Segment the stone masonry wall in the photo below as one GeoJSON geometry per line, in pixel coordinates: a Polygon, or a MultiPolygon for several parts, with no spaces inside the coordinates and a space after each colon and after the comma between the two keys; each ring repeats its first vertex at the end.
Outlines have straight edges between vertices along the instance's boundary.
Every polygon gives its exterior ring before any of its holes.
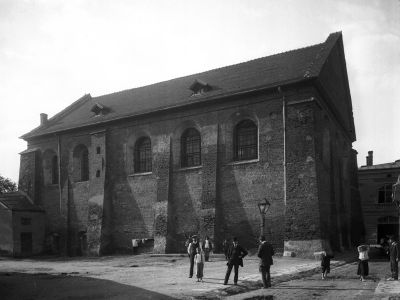
{"type": "MultiPolygon", "coordinates": [[[[319,198],[318,190],[332,194],[329,186],[333,185],[346,197],[346,186],[331,178],[322,183],[317,180],[317,172],[330,174],[328,162],[326,172],[316,161],[332,161],[332,150],[327,154],[318,154],[325,147],[315,140],[325,138],[316,128],[316,102],[298,103],[293,102],[310,96],[308,91],[294,90],[287,107],[286,157],[287,161],[287,201],[285,206],[283,184],[283,130],[282,97],[275,92],[219,101],[207,105],[201,104],[185,110],[174,110],[169,113],[116,122],[107,127],[107,141],[102,137],[97,140],[90,137],[94,129],[61,135],[60,139],[61,147],[61,199],[57,199],[61,216],[67,216],[64,228],[68,229],[70,254],[76,254],[83,250],[80,232],[86,232],[101,244],[104,240],[100,232],[105,229],[109,251],[124,252],[132,251],[132,239],[154,240],[154,253],[185,251],[183,244],[188,234],[210,235],[216,249],[220,251],[222,240],[236,235],[246,248],[256,248],[262,220],[257,205],[264,197],[272,204],[265,218],[265,234],[278,250],[285,248],[299,251],[321,248],[324,240],[335,238],[327,233],[334,222],[325,223],[321,219],[320,212],[330,214],[332,220],[347,219],[347,214],[337,219],[334,208],[344,212],[347,204],[326,196],[319,198]],[[258,158],[250,161],[233,161],[233,137],[235,124],[246,119],[250,119],[259,127],[258,158]],[[201,133],[202,147],[202,165],[191,168],[182,168],[180,164],[180,137],[185,128],[195,128],[201,133]],[[153,156],[151,172],[135,173],[133,153],[135,141],[144,136],[150,137],[153,156]],[[89,181],[76,183],[73,179],[73,150],[78,144],[88,147],[91,167],[89,181]],[[107,222],[100,222],[101,209],[97,212],[96,230],[87,229],[93,220],[88,200],[94,198],[103,203],[103,216],[107,216],[107,222]],[[101,145],[101,156],[96,155],[97,144],[101,145]]],[[[45,187],[47,195],[51,194],[50,187],[45,187]]]]}

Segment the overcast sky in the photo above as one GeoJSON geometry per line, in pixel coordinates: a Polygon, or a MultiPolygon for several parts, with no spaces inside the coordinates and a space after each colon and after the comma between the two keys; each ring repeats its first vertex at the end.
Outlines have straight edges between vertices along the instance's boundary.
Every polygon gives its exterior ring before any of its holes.
{"type": "Polygon", "coordinates": [[[353,146],[359,152],[358,159],[359,166],[364,164],[368,149],[374,151],[374,163],[391,162],[400,158],[399,114],[400,110],[400,0],[365,1],[330,1],[316,0],[312,1],[226,0],[179,1],[67,0],[0,0],[0,175],[18,181],[20,152],[26,149],[26,142],[17,138],[39,125],[39,114],[43,112],[51,117],[86,93],[96,96],[170,79],[314,44],[324,42],[331,32],[342,31],[351,91],[357,139],[353,146]]]}

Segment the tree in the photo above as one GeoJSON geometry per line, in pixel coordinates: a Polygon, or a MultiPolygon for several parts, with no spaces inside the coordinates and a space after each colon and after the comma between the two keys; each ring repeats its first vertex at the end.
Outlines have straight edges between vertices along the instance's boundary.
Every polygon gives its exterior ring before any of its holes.
{"type": "Polygon", "coordinates": [[[17,191],[17,184],[10,179],[2,176],[0,174],[0,194],[8,192],[12,192],[17,191]]]}

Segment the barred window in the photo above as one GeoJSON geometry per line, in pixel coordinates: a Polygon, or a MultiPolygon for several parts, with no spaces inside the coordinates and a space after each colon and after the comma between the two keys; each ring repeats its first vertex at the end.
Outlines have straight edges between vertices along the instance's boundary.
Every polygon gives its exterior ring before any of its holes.
{"type": "Polygon", "coordinates": [[[89,179],[89,156],[87,147],[83,145],[79,145],[74,149],[73,156],[73,175],[74,181],[78,182],[81,181],[88,181],[89,179]]]}
{"type": "Polygon", "coordinates": [[[48,150],[45,150],[42,157],[43,177],[43,181],[44,185],[49,185],[58,184],[59,178],[58,179],[59,174],[58,165],[58,157],[54,150],[50,149],[46,149],[48,150]]]}
{"type": "Polygon", "coordinates": [[[200,134],[197,130],[193,128],[189,128],[182,134],[181,139],[181,167],[188,167],[197,166],[201,165],[201,139],[200,134]]]}
{"type": "Polygon", "coordinates": [[[258,130],[256,125],[253,121],[249,120],[244,120],[236,125],[234,133],[234,159],[239,161],[242,160],[256,159],[258,156],[258,130]]]}
{"type": "Polygon", "coordinates": [[[136,173],[147,172],[151,172],[152,170],[152,160],[151,143],[150,138],[146,137],[142,137],[136,142],[134,152],[134,172],[136,173]]]}
{"type": "Polygon", "coordinates": [[[385,184],[385,185],[380,187],[378,191],[378,202],[379,204],[390,203],[392,202],[392,185],[390,184],[385,184]]]}

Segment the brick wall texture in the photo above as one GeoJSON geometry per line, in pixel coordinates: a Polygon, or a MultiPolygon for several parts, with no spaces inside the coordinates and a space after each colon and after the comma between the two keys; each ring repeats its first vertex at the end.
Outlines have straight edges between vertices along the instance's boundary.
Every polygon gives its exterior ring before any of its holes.
{"type": "Polygon", "coordinates": [[[262,219],[256,204],[266,197],[272,205],[265,217],[265,234],[277,249],[292,251],[304,256],[327,247],[338,249],[349,247],[357,234],[351,231],[355,206],[352,199],[351,179],[354,174],[354,155],[350,142],[337,122],[317,100],[322,97],[316,90],[310,88],[298,89],[286,92],[286,114],[282,115],[283,99],[277,92],[258,94],[170,112],[166,114],[116,122],[104,127],[85,129],[30,141],[28,147],[36,151],[21,155],[20,184],[30,192],[38,190],[37,201],[46,209],[46,235],[59,234],[60,251],[67,251],[70,255],[132,252],[132,239],[155,243],[149,250],[158,253],[185,251],[184,243],[187,236],[196,234],[203,238],[207,234],[214,243],[216,251],[220,251],[223,239],[235,236],[249,249],[256,247],[262,219]],[[258,159],[238,162],[234,160],[234,127],[240,120],[251,119],[258,127],[258,159]],[[186,128],[196,128],[201,134],[201,166],[181,168],[180,137],[186,128]],[[134,144],[142,136],[150,137],[152,153],[152,172],[134,173],[134,144]],[[73,153],[77,146],[87,148],[89,155],[89,181],[77,181],[74,172],[73,153]],[[46,155],[39,159],[46,151],[60,156],[60,184],[52,184],[46,177],[46,155]],[[286,200],[284,196],[284,142],[286,151],[286,200]],[[284,136],[284,121],[286,126],[286,140],[284,136]]]}

